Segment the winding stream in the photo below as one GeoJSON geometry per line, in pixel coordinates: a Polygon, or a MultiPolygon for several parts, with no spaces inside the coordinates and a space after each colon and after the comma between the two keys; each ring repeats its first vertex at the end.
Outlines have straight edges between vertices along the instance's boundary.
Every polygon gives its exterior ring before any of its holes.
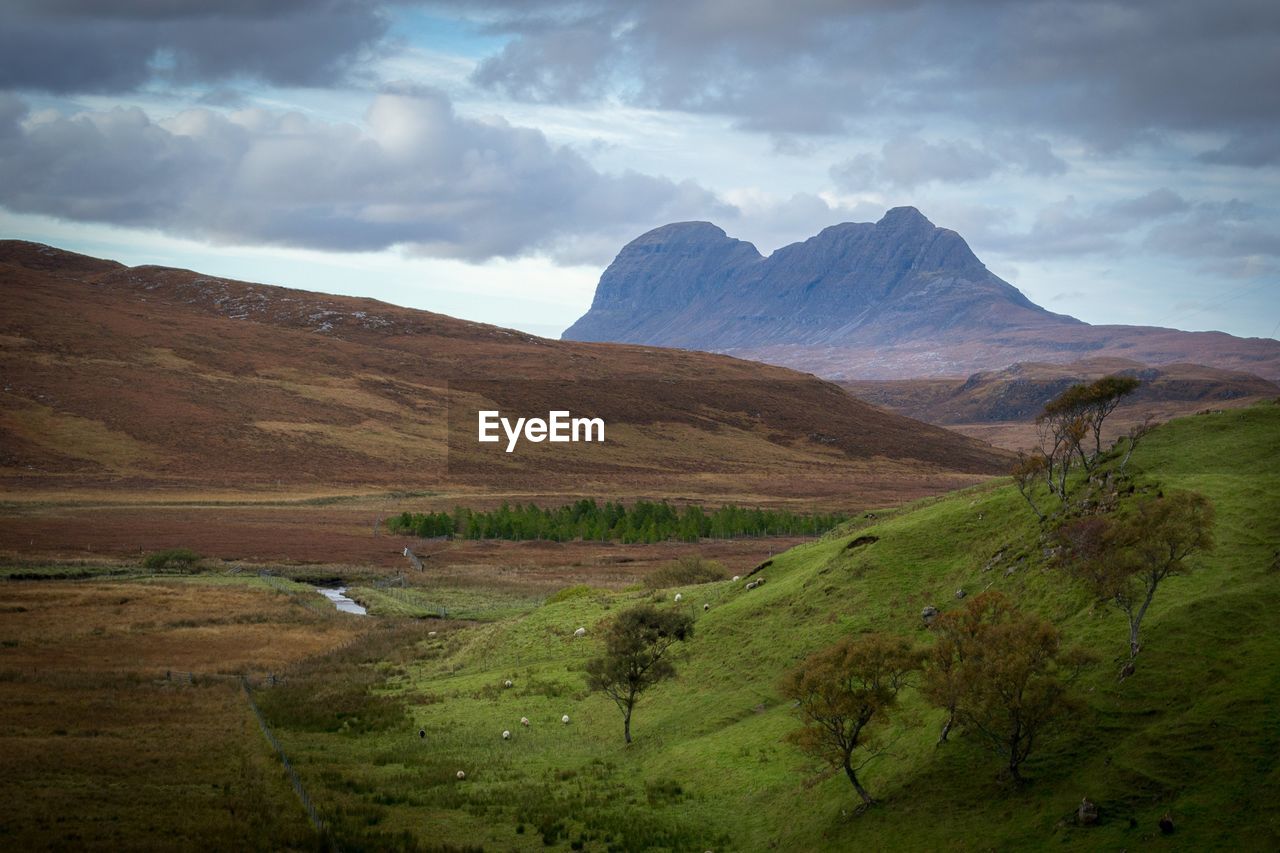
{"type": "Polygon", "coordinates": [[[367,615],[367,609],[345,595],[346,587],[338,588],[316,588],[318,592],[330,600],[339,611],[360,615],[367,615]]]}

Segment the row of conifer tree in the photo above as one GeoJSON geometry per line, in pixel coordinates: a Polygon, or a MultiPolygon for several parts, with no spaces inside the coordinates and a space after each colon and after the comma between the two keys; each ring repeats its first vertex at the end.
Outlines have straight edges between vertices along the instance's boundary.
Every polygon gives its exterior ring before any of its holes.
{"type": "Polygon", "coordinates": [[[727,505],[709,511],[701,505],[674,506],[666,501],[638,501],[629,507],[620,502],[604,502],[585,499],[555,508],[506,503],[493,511],[479,511],[457,506],[453,512],[402,513],[387,520],[390,532],[429,538],[572,541],[576,540],[650,543],[671,540],[695,542],[699,539],[788,535],[820,535],[847,519],[839,514],[803,514],[785,510],[750,508],[727,505]]]}

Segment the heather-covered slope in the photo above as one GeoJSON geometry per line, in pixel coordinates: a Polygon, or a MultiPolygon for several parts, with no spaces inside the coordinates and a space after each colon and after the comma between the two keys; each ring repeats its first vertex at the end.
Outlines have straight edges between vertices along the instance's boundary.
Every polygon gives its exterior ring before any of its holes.
{"type": "Polygon", "coordinates": [[[739,495],[756,499],[833,497],[856,504],[933,491],[996,472],[1006,464],[1003,455],[971,440],[870,407],[834,385],[789,370],[713,355],[617,345],[566,343],[378,302],[233,281],[162,267],[128,267],[12,240],[0,244],[0,365],[5,381],[0,403],[0,480],[19,493],[44,488],[164,486],[185,489],[294,486],[308,489],[467,487],[594,494],[739,495]],[[556,407],[607,420],[609,441],[596,448],[541,444],[510,455],[475,444],[475,412],[480,406],[533,417],[556,407]]]}
{"type": "Polygon", "coordinates": [[[1107,437],[1117,435],[1149,416],[1161,421],[1209,408],[1238,407],[1280,396],[1280,386],[1252,374],[1217,369],[1194,364],[1176,364],[1153,367],[1126,359],[1100,358],[1065,364],[1030,363],[1013,365],[1004,370],[977,373],[966,379],[869,380],[840,383],[860,398],[899,413],[953,429],[1003,447],[1018,449],[1033,445],[1035,438],[1034,420],[1048,402],[1072,385],[1114,374],[1139,378],[1143,384],[1107,419],[1107,437]]]}

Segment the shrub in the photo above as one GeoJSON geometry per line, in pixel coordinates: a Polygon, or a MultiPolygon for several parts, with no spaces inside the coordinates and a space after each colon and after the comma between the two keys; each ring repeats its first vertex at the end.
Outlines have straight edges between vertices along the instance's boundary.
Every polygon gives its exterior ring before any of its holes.
{"type": "Polygon", "coordinates": [[[144,558],[143,565],[146,569],[157,570],[171,568],[190,569],[202,558],[199,554],[187,548],[174,548],[151,553],[144,558]]]}
{"type": "Polygon", "coordinates": [[[722,563],[712,560],[705,560],[698,555],[679,558],[674,562],[658,569],[646,577],[645,582],[650,589],[658,589],[716,582],[726,579],[728,575],[722,563]]]}
{"type": "Polygon", "coordinates": [[[546,602],[547,604],[562,602],[580,598],[590,597],[602,591],[594,588],[586,584],[580,584],[564,588],[551,595],[546,602]]]}

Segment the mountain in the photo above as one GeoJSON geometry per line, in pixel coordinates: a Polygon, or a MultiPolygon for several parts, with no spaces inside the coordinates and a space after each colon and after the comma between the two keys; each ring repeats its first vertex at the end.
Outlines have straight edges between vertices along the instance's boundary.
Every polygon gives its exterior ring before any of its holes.
{"type": "Polygon", "coordinates": [[[283,488],[315,494],[344,490],[403,488],[537,494],[740,496],[750,500],[831,499],[854,505],[890,501],[977,480],[1005,467],[1002,451],[864,404],[833,384],[785,369],[709,354],[620,345],[561,342],[385,303],[229,280],[166,267],[129,267],[30,243],[3,240],[0,245],[0,489],[26,498],[42,490],[252,490],[283,488]],[[603,446],[524,444],[515,454],[476,442],[476,412],[483,407],[528,417],[559,409],[606,420],[608,432],[603,446]]]}
{"type": "Polygon", "coordinates": [[[877,223],[842,223],[764,258],[751,244],[728,237],[722,229],[705,222],[675,223],[650,231],[625,246],[602,275],[590,310],[563,333],[566,340],[625,342],[721,352],[788,366],[836,379],[912,378],[926,376],[962,376],[1019,362],[1069,362],[1088,357],[1122,357],[1153,364],[1193,362],[1280,379],[1280,342],[1269,339],[1243,339],[1215,332],[1190,332],[1138,326],[1096,326],[1041,308],[985,267],[957,232],[936,227],[914,207],[893,208],[877,223]]]}
{"type": "Polygon", "coordinates": [[[1237,408],[1280,396],[1280,386],[1252,374],[1218,369],[1195,364],[1175,364],[1153,367],[1127,359],[1099,358],[1066,364],[1020,363],[998,371],[978,372],[966,379],[856,380],[839,383],[857,397],[898,413],[952,429],[1012,450],[1030,446],[1035,440],[1034,420],[1046,403],[1071,385],[1115,374],[1139,378],[1143,383],[1107,420],[1111,434],[1117,434],[1149,416],[1162,421],[1208,409],[1237,408]]]}

